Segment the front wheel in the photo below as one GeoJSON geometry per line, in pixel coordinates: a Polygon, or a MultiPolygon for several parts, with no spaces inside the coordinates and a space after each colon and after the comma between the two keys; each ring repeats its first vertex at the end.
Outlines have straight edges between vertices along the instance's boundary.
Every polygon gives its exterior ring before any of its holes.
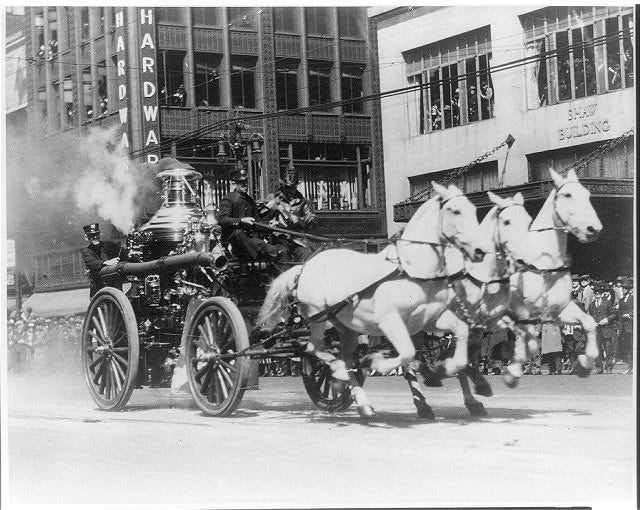
{"type": "Polygon", "coordinates": [[[245,322],[238,308],[230,299],[223,297],[212,297],[199,304],[185,325],[185,357],[188,381],[193,398],[200,409],[210,416],[228,416],[237,408],[243,396],[249,372],[249,358],[235,355],[250,346],[245,322]]]}
{"type": "Polygon", "coordinates": [[[83,369],[86,383],[92,396],[99,408],[106,410],[120,410],[126,405],[135,386],[139,363],[139,339],[135,315],[131,305],[124,293],[117,288],[105,287],[94,296],[90,304],[84,323],[81,342],[83,369]]]}

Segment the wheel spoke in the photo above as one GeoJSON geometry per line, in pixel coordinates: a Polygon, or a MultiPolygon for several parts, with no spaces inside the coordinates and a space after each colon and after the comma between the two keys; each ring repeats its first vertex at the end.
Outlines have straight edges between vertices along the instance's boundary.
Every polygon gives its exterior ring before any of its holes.
{"type": "Polygon", "coordinates": [[[116,338],[117,339],[113,341],[113,346],[116,346],[122,342],[122,341],[127,339],[127,335],[126,332],[124,332],[116,338]]]}
{"type": "Polygon", "coordinates": [[[208,369],[210,368],[208,364],[203,368],[205,368],[204,373],[204,378],[201,385],[200,389],[200,393],[203,395],[207,395],[208,393],[209,388],[210,384],[212,371],[208,369]]]}
{"type": "MultiPolygon", "coordinates": [[[[198,369],[194,377],[197,382],[200,383],[200,379],[201,379],[203,374],[207,371],[210,365],[210,362],[209,362],[205,364],[199,369],[198,369]]],[[[204,385],[204,382],[201,384],[204,385]]]]}
{"type": "Polygon", "coordinates": [[[207,341],[208,339],[208,334],[204,329],[204,327],[200,324],[198,325],[198,329],[200,332],[199,341],[204,341],[205,346],[201,348],[203,348],[203,350],[210,350],[212,343],[207,341]]]}
{"type": "Polygon", "coordinates": [[[94,324],[97,332],[100,336],[100,338],[102,338],[104,344],[106,341],[106,335],[104,331],[98,321],[98,320],[95,315],[92,315],[92,321],[94,324]]]}
{"type": "Polygon", "coordinates": [[[227,369],[228,363],[225,367],[225,364],[221,363],[219,367],[219,374],[223,377],[224,377],[226,385],[229,389],[233,387],[233,381],[227,369]]]}
{"type": "Polygon", "coordinates": [[[222,372],[224,372],[224,369],[220,368],[216,371],[219,383],[220,390],[222,391],[223,401],[227,399],[228,397],[228,391],[227,386],[225,380],[223,380],[223,377],[222,372]]]}
{"type": "Polygon", "coordinates": [[[234,374],[237,372],[237,368],[234,365],[223,360],[219,360],[220,364],[225,368],[228,375],[234,374]]]}
{"type": "Polygon", "coordinates": [[[105,319],[104,312],[101,306],[100,305],[97,309],[98,314],[104,335],[105,340],[109,335],[109,330],[107,327],[106,321],[105,319]]]}
{"type": "Polygon", "coordinates": [[[106,376],[105,372],[106,366],[106,359],[104,359],[100,369],[101,376],[100,380],[99,391],[100,394],[104,394],[106,381],[106,376]]]}
{"type": "Polygon", "coordinates": [[[214,371],[211,367],[207,374],[209,378],[209,384],[207,396],[209,402],[216,404],[218,403],[216,391],[216,380],[217,380],[214,376],[214,371]]]}
{"type": "Polygon", "coordinates": [[[122,384],[123,380],[121,380],[118,372],[116,368],[118,366],[116,362],[112,360],[111,365],[113,379],[115,383],[116,395],[120,393],[122,389],[122,384]]]}
{"type": "Polygon", "coordinates": [[[126,353],[129,351],[129,347],[114,347],[110,350],[115,353],[117,352],[126,353]]]}
{"type": "Polygon", "coordinates": [[[102,337],[101,337],[99,332],[97,328],[89,331],[91,337],[96,339],[97,342],[101,345],[106,345],[106,340],[102,337]]]}
{"type": "Polygon", "coordinates": [[[321,371],[318,375],[316,386],[317,391],[320,392],[322,385],[325,379],[325,375],[324,371],[321,371]]]}
{"type": "Polygon", "coordinates": [[[103,362],[100,366],[96,372],[93,379],[94,384],[98,385],[98,382],[100,378],[104,371],[105,366],[104,361],[104,357],[102,356],[97,359],[101,362],[103,362]]]}
{"type": "Polygon", "coordinates": [[[100,355],[97,359],[92,362],[89,366],[89,369],[92,373],[95,368],[102,360],[103,359],[100,355]]]}
{"type": "Polygon", "coordinates": [[[206,315],[205,319],[205,323],[209,337],[211,346],[217,344],[218,340],[218,330],[216,326],[215,331],[215,333],[214,334],[214,329],[211,323],[210,317],[206,315]]]}
{"type": "Polygon", "coordinates": [[[117,353],[116,352],[112,352],[112,354],[114,358],[115,359],[124,365],[125,367],[128,366],[128,360],[124,358],[117,353]]]}
{"type": "Polygon", "coordinates": [[[330,390],[331,390],[331,382],[330,378],[326,377],[325,377],[324,381],[323,396],[326,400],[328,398],[330,390]]]}
{"type": "Polygon", "coordinates": [[[122,383],[124,383],[126,379],[126,376],[124,371],[117,360],[114,357],[113,361],[113,365],[122,383]]]}

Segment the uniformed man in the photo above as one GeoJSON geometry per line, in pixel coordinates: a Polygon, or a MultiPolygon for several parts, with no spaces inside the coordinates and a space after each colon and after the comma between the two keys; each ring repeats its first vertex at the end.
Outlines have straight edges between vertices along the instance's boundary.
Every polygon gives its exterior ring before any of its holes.
{"type": "Polygon", "coordinates": [[[619,340],[621,344],[621,350],[624,352],[628,366],[627,374],[632,374],[633,370],[633,359],[634,355],[633,336],[633,315],[635,311],[633,291],[633,280],[630,276],[622,279],[622,295],[618,303],[619,331],[619,340]]]}
{"type": "Polygon", "coordinates": [[[81,251],[83,259],[90,281],[90,297],[94,296],[96,292],[105,286],[105,284],[98,274],[103,267],[113,265],[119,262],[120,244],[109,241],[101,241],[99,223],[93,223],[83,227],[85,239],[89,242],[89,245],[81,251]]]}
{"type": "Polygon", "coordinates": [[[591,278],[589,274],[585,274],[580,276],[576,302],[578,303],[585,312],[588,310],[590,305],[594,298],[594,294],[593,289],[591,285],[591,278]]]}
{"type": "Polygon", "coordinates": [[[615,329],[616,312],[615,307],[615,301],[603,282],[596,282],[594,299],[591,303],[587,311],[592,316],[596,323],[597,327],[597,337],[598,347],[600,352],[595,364],[596,364],[597,373],[601,374],[605,371],[611,373],[614,365],[617,348],[617,337],[615,329]]]}
{"type": "MultiPolygon", "coordinates": [[[[273,213],[273,225],[288,229],[300,231],[307,231],[313,228],[318,221],[309,200],[304,197],[297,188],[299,181],[297,170],[292,165],[286,172],[280,182],[280,186],[265,206],[273,213]]],[[[303,261],[311,255],[312,250],[303,239],[281,233],[274,233],[274,244],[282,249],[287,260],[298,262],[303,261]]]]}
{"type": "Polygon", "coordinates": [[[262,239],[253,229],[253,225],[260,214],[255,201],[247,192],[248,188],[248,178],[247,171],[243,168],[237,168],[232,175],[231,179],[234,189],[222,199],[219,210],[218,221],[222,228],[222,244],[230,243],[236,256],[240,258],[247,258],[251,260],[262,258],[277,260],[282,254],[281,250],[262,239]]]}

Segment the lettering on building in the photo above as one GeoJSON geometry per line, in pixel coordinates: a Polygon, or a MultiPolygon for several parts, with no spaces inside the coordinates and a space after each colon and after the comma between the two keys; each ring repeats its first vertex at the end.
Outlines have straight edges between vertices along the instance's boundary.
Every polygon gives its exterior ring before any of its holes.
{"type": "MultiPolygon", "coordinates": [[[[142,128],[144,149],[148,150],[159,147],[159,129],[158,104],[156,51],[154,22],[154,8],[139,8],[139,40],[141,86],[142,108],[142,128]]],[[[146,162],[155,163],[159,160],[159,149],[155,152],[147,153],[146,162]]]]}
{"type": "Polygon", "coordinates": [[[609,132],[611,126],[608,119],[603,119],[598,116],[597,102],[593,102],[588,104],[570,107],[567,116],[567,120],[570,124],[559,129],[559,140],[562,141],[609,132]]]}
{"type": "Polygon", "coordinates": [[[122,136],[121,143],[123,147],[128,149],[130,147],[129,138],[129,97],[126,68],[127,56],[127,52],[125,32],[125,15],[124,8],[113,7],[116,9],[115,16],[116,61],[116,78],[119,118],[122,128],[122,136]]]}

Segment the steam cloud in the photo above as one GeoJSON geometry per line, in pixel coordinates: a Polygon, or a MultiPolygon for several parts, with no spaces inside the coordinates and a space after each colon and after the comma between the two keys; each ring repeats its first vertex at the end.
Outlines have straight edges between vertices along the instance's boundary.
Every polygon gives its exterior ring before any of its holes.
{"type": "Polygon", "coordinates": [[[82,225],[96,221],[112,226],[126,234],[143,214],[156,209],[160,204],[158,195],[159,185],[154,178],[154,165],[129,162],[126,151],[119,146],[119,125],[107,130],[96,128],[83,135],[72,131],[45,138],[41,133],[21,132],[7,127],[7,216],[9,233],[16,232],[15,237],[34,237],[41,242],[46,238],[51,241],[40,245],[76,247],[82,242],[82,225]]]}

